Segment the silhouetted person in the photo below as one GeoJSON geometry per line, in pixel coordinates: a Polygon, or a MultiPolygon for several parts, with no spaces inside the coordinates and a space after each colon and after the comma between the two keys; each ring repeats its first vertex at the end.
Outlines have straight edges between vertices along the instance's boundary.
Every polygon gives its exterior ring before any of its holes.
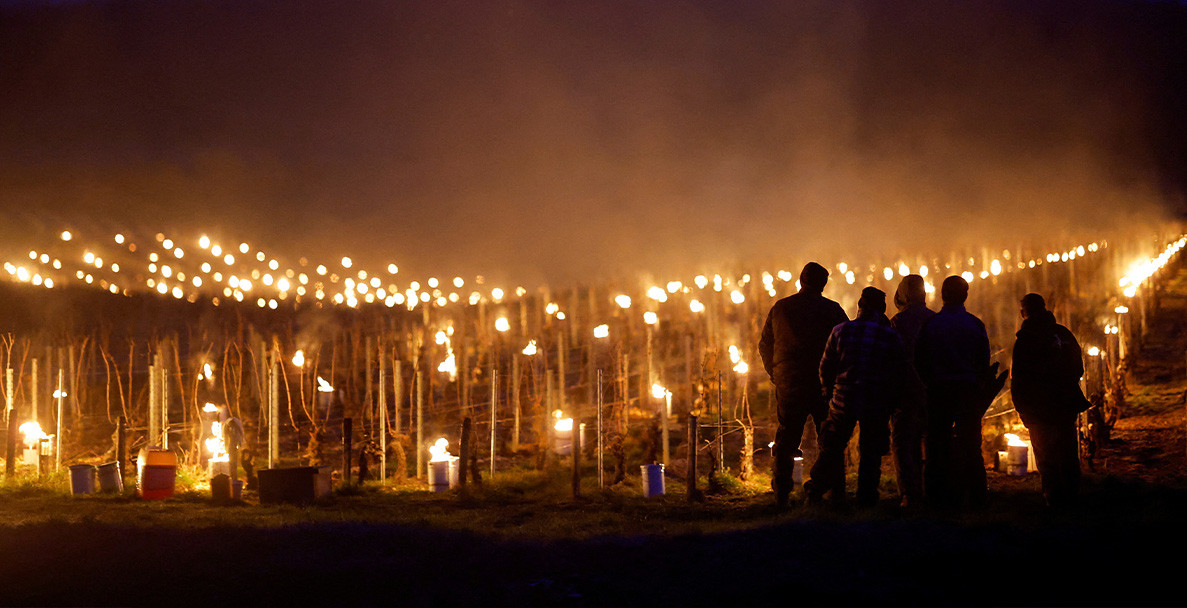
{"type": "Polygon", "coordinates": [[[926,403],[926,389],[914,366],[915,348],[921,327],[936,313],[926,307],[926,291],[923,277],[916,274],[909,274],[902,279],[894,295],[894,302],[898,312],[891,320],[891,324],[900,336],[908,363],[903,380],[903,391],[891,415],[891,445],[901,503],[904,507],[921,505],[924,493],[922,471],[922,445],[926,403]]]}
{"type": "Polygon", "coordinates": [[[801,456],[800,445],[806,420],[811,416],[818,433],[828,410],[828,402],[822,391],[819,376],[819,365],[826,341],[834,326],[849,320],[840,305],[821,294],[828,280],[828,271],[816,262],[809,262],[800,273],[798,293],[779,300],[772,306],[764,326],[759,349],[764,366],[776,390],[778,426],[775,437],[772,485],[779,505],[786,505],[793,485],[794,458],[801,456]]]}
{"type": "Polygon", "coordinates": [[[889,449],[889,419],[891,410],[900,395],[906,362],[902,341],[884,314],[886,309],[885,293],[875,287],[866,287],[861,293],[857,318],[834,327],[828,339],[819,367],[820,381],[830,398],[828,414],[819,435],[820,454],[805,485],[809,503],[819,502],[830,491],[834,502],[843,502],[845,497],[845,450],[856,426],[860,425],[857,502],[860,507],[870,507],[877,503],[882,457],[889,449]]]}
{"type": "Polygon", "coordinates": [[[1015,408],[1028,430],[1041,477],[1043,493],[1048,505],[1055,507],[1066,506],[1073,502],[1078,490],[1080,471],[1076,418],[1086,404],[1078,383],[1084,372],[1081,347],[1072,333],[1057,322],[1040,294],[1030,293],[1021,299],[1022,324],[1013,349],[1010,391],[1015,408]]]}
{"type": "Polygon", "coordinates": [[[926,459],[924,469],[925,492],[929,503],[944,508],[960,507],[966,500],[973,506],[983,506],[987,499],[987,483],[981,451],[982,383],[989,373],[989,342],[984,323],[965,309],[969,286],[963,278],[950,275],[941,286],[942,309],[923,325],[916,344],[915,357],[916,367],[927,389],[926,459]]]}

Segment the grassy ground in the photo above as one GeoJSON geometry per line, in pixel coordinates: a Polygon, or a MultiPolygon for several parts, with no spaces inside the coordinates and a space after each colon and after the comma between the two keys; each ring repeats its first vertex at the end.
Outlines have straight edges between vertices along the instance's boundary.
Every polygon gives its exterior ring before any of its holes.
{"type": "Polygon", "coordinates": [[[236,605],[298,601],[303,605],[641,605],[662,602],[698,605],[776,604],[796,599],[809,605],[851,605],[858,602],[921,605],[1151,604],[1173,588],[1175,561],[1162,556],[1187,541],[1187,490],[1102,475],[1088,475],[1084,509],[1060,514],[1045,513],[1038,496],[1036,475],[1018,478],[992,474],[993,502],[987,510],[971,514],[901,513],[888,502],[873,511],[837,511],[822,507],[776,510],[759,485],[734,487],[735,492],[691,503],[671,479],[667,496],[645,500],[633,484],[600,492],[588,481],[579,500],[571,498],[566,470],[551,473],[511,472],[468,492],[428,493],[418,488],[366,486],[340,492],[330,499],[312,506],[211,505],[205,492],[187,490],[165,501],[142,501],[126,496],[69,497],[63,478],[48,484],[15,484],[0,491],[0,605],[196,605],[216,602],[236,605]]]}

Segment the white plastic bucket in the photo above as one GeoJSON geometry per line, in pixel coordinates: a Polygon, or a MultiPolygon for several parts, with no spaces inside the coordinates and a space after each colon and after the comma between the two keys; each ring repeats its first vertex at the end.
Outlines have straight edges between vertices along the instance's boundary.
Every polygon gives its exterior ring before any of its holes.
{"type": "Polygon", "coordinates": [[[458,485],[458,457],[452,457],[448,460],[434,461],[429,462],[428,479],[430,487],[433,492],[443,492],[458,485]]]}
{"type": "Polygon", "coordinates": [[[1018,476],[1026,475],[1028,471],[1029,448],[1025,445],[1011,445],[1007,447],[1007,474],[1018,476]]]}
{"type": "Polygon", "coordinates": [[[97,471],[95,465],[83,464],[79,464],[70,466],[71,488],[73,495],[91,494],[95,491],[97,471]]]}
{"type": "Polygon", "coordinates": [[[572,444],[573,430],[553,430],[553,449],[554,453],[560,456],[566,456],[571,454],[572,444]]]}
{"type": "Polygon", "coordinates": [[[665,494],[664,464],[641,465],[642,485],[643,493],[645,497],[659,496],[665,494]]]}

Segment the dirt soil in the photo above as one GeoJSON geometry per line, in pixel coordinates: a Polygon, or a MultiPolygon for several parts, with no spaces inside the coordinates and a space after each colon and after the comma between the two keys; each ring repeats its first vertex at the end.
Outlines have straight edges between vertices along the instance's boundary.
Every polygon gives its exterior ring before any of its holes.
{"type": "Polygon", "coordinates": [[[1187,485],[1187,369],[1187,268],[1180,264],[1158,293],[1158,309],[1149,322],[1148,330],[1127,378],[1129,393],[1125,407],[1113,430],[1110,441],[1101,448],[1100,471],[1128,479],[1136,479],[1155,484],[1187,485]]]}

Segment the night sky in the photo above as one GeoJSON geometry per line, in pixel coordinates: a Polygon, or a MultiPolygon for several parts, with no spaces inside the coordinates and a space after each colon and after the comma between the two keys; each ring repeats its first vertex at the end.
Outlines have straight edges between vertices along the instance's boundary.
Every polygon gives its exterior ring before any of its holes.
{"type": "Polygon", "coordinates": [[[855,251],[895,254],[976,242],[1010,246],[1022,241],[1098,233],[1119,225],[1183,214],[1187,150],[1187,11],[1182,3],[1009,1],[554,1],[310,2],[246,0],[0,1],[0,233],[10,244],[65,227],[106,236],[119,230],[168,231],[255,242],[282,255],[352,256],[366,264],[397,262],[410,273],[559,281],[630,271],[686,272],[740,262],[781,263],[855,251]]]}

